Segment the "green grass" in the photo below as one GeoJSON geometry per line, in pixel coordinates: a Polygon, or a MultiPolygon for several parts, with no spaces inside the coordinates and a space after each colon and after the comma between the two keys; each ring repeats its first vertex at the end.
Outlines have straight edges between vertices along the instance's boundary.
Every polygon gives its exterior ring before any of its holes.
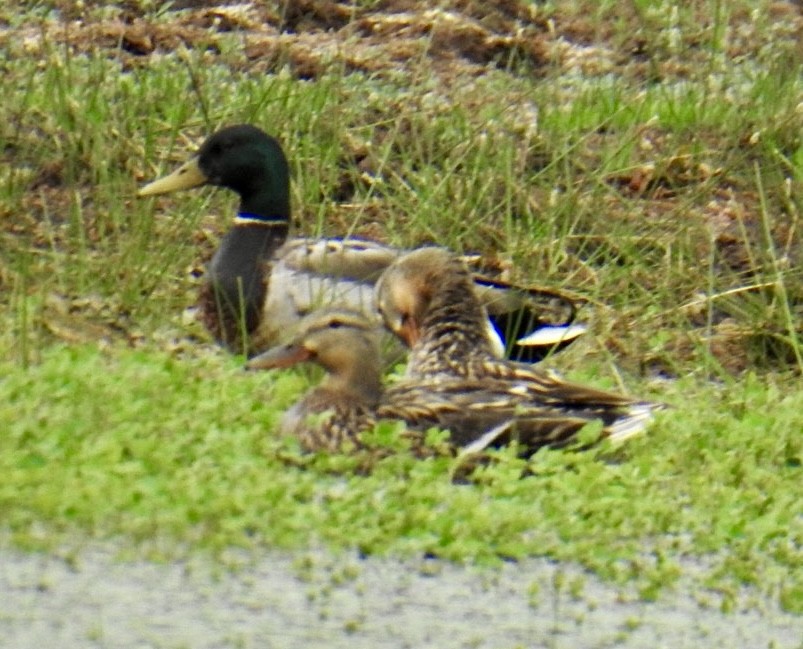
{"type": "Polygon", "coordinates": [[[372,554],[430,554],[458,561],[489,561],[537,556],[578,561],[611,580],[635,579],[646,596],[673,582],[682,569],[682,557],[708,558],[707,580],[728,597],[737,598],[741,585],[750,584],[770,593],[786,592],[785,606],[800,611],[802,527],[799,511],[800,462],[803,455],[803,391],[750,378],[727,389],[684,381],[669,387],[667,397],[684,406],[662,415],[650,435],[623,448],[585,453],[542,451],[527,463],[506,452],[476,474],[473,484],[457,485],[450,480],[453,459],[417,460],[403,451],[381,462],[370,476],[353,475],[349,458],[301,458],[286,441],[270,433],[277,412],[264,404],[287,405],[300,386],[298,375],[246,375],[232,359],[213,356],[191,362],[155,350],[100,352],[90,346],[52,347],[36,366],[23,373],[6,363],[1,391],[0,512],[15,543],[36,549],[74,543],[77,537],[128,538],[170,554],[193,548],[219,552],[231,546],[299,548],[322,543],[372,554]],[[531,476],[519,478],[526,464],[531,476]]]}
{"type": "MultiPolygon", "coordinates": [[[[310,79],[296,78],[288,49],[275,60],[246,57],[241,34],[151,3],[127,3],[153,30],[190,26],[192,48],[180,53],[156,30],[157,53],[132,55],[118,36],[88,38],[47,22],[56,16],[81,17],[71,3],[15,3],[1,10],[0,63],[5,78],[0,127],[0,524],[19,546],[50,547],[88,537],[120,538],[180,551],[318,544],[377,553],[430,553],[462,562],[537,555],[581,562],[610,579],[635,579],[647,598],[678,575],[683,557],[704,557],[708,582],[734,602],[743,584],[754,584],[793,611],[803,611],[801,477],[803,289],[800,216],[803,169],[800,59],[790,17],[747,2],[702,2],[672,10],[668,3],[638,1],[621,10],[621,3],[544,3],[537,6],[536,34],[548,20],[573,49],[539,64],[514,51],[483,71],[456,68],[449,76],[433,68],[436,34],[403,66],[351,71],[342,52],[310,79]],[[349,458],[316,458],[294,468],[280,459],[294,450],[272,433],[275,420],[309,382],[304,374],[248,376],[182,314],[194,302],[198,281],[192,272],[208,257],[234,210],[234,197],[210,190],[151,200],[136,200],[137,187],[172,167],[217,125],[254,121],[282,139],[294,165],[293,199],[300,232],[368,235],[405,247],[431,241],[498,256],[516,279],[572,289],[590,300],[581,315],[593,332],[550,363],[576,378],[672,403],[645,437],[621,449],[588,453],[542,452],[531,461],[532,476],[519,480],[523,462],[505,453],[471,485],[452,485],[449,459],[417,461],[400,452],[367,476],[353,474],[349,458]]],[[[83,12],[88,26],[124,14],[110,6],[83,12]]],[[[370,16],[376,3],[355,3],[355,18],[370,16]]]]}

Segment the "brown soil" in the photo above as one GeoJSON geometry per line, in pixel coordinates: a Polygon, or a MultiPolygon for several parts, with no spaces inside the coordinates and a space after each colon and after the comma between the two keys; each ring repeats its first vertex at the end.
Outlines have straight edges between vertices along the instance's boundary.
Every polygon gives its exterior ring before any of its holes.
{"type": "MultiPolygon", "coordinates": [[[[253,72],[268,72],[287,65],[299,78],[313,78],[330,69],[379,73],[424,62],[448,81],[465,74],[481,74],[488,64],[506,68],[515,63],[529,63],[533,75],[548,66],[551,72],[579,69],[591,74],[615,70],[617,74],[632,75],[651,82],[684,76],[706,57],[703,51],[694,56],[694,49],[700,47],[704,31],[709,28],[707,10],[701,10],[699,33],[684,32],[683,60],[643,37],[650,19],[637,13],[627,2],[601,20],[591,17],[595,3],[576,3],[547,17],[537,3],[520,0],[448,0],[436,8],[411,0],[388,0],[361,3],[326,0],[298,0],[281,3],[223,3],[187,0],[170,3],[169,20],[152,18],[135,1],[123,3],[113,19],[86,19],[84,3],[53,2],[60,10],[61,21],[0,31],[0,48],[12,40],[23,40],[30,55],[40,54],[45,44],[69,43],[77,53],[103,50],[131,67],[146,64],[148,57],[187,48],[218,55],[221,36],[235,32],[243,36],[245,56],[237,67],[253,72]]],[[[766,46],[766,38],[794,39],[803,32],[803,16],[798,2],[780,0],[770,5],[770,14],[777,18],[776,29],[760,37],[752,30],[750,15],[736,16],[729,54],[733,57],[751,56],[766,46]]]]}

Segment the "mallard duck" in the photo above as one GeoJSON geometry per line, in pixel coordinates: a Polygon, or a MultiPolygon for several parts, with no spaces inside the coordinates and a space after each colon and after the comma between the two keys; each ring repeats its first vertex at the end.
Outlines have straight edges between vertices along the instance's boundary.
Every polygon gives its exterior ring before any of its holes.
{"type": "Polygon", "coordinates": [[[245,366],[249,369],[264,369],[288,367],[303,362],[312,362],[322,367],[327,372],[322,382],[307,393],[284,414],[281,424],[281,432],[298,437],[305,451],[338,451],[348,445],[359,446],[359,434],[373,428],[377,421],[377,411],[382,394],[381,361],[375,323],[356,311],[329,308],[313,312],[300,321],[296,335],[287,343],[274,347],[251,359],[245,366]]]}
{"type": "Polygon", "coordinates": [[[383,391],[377,332],[374,322],[361,313],[345,309],[323,308],[300,320],[296,333],[288,343],[279,345],[249,360],[245,366],[249,369],[283,368],[302,362],[313,362],[327,371],[323,381],[303,396],[282,418],[281,432],[298,438],[304,451],[341,451],[351,448],[363,448],[361,434],[372,429],[383,419],[402,420],[408,425],[404,433],[416,453],[426,453],[423,442],[426,430],[435,427],[450,430],[450,449],[479,453],[490,446],[499,446],[517,438],[522,444],[523,451],[529,453],[545,445],[559,446],[572,440],[576,432],[590,421],[599,418],[611,425],[602,434],[616,439],[628,436],[637,419],[635,415],[621,421],[608,420],[605,413],[568,413],[563,409],[523,401],[512,387],[504,382],[461,379],[439,381],[437,386],[424,382],[405,381],[383,391]]]}
{"type": "MultiPolygon", "coordinates": [[[[498,399],[489,399],[503,411],[515,411],[519,433],[527,436],[520,423],[529,418],[535,431],[534,442],[554,432],[555,441],[566,441],[587,422],[602,421],[604,435],[623,439],[642,430],[658,405],[564,380],[554,374],[525,364],[496,357],[482,332],[484,313],[473,289],[469,271],[457,257],[442,248],[430,247],[410,252],[396,259],[382,274],[376,284],[376,306],[385,324],[410,350],[405,380],[396,388],[404,392],[409,384],[419,390],[423,389],[448,401],[474,381],[486,394],[498,394],[498,399]]],[[[513,427],[498,430],[506,435],[513,427]]]]}
{"type": "MultiPolygon", "coordinates": [[[[151,196],[207,184],[229,188],[240,196],[239,210],[207,268],[199,303],[200,318],[216,340],[233,351],[252,355],[278,342],[282,333],[310,311],[324,304],[338,304],[371,311],[373,284],[377,277],[402,251],[367,241],[352,239],[288,239],[291,212],[288,161],[279,142],[251,124],[225,127],[208,138],[191,158],[172,173],[141,188],[139,196],[151,196]]],[[[574,304],[555,293],[516,287],[477,275],[476,288],[501,333],[512,332],[512,340],[523,340],[514,353],[536,361],[548,350],[575,338],[583,329],[577,325],[541,328],[538,299],[563,300],[563,306],[569,305],[566,325],[574,318],[574,304]],[[524,335],[538,329],[534,338],[524,335]]]]}
{"type": "MultiPolygon", "coordinates": [[[[307,452],[337,452],[365,448],[360,434],[373,429],[381,419],[405,419],[407,403],[389,407],[382,403],[383,390],[381,372],[382,362],[379,343],[379,332],[374,321],[361,312],[344,308],[324,307],[307,315],[297,323],[295,332],[288,342],[273,347],[247,361],[245,369],[258,370],[286,368],[301,363],[314,363],[326,371],[322,381],[285,412],[280,423],[280,433],[298,438],[303,450],[307,452]]],[[[418,450],[423,448],[423,432],[438,421],[416,414],[411,420],[423,425],[410,427],[402,433],[418,450]]]]}

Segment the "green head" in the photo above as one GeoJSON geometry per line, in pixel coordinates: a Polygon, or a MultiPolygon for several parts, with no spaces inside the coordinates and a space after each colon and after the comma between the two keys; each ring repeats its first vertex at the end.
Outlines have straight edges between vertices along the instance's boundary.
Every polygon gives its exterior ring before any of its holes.
{"type": "Polygon", "coordinates": [[[221,129],[208,138],[201,146],[197,154],[172,173],[147,185],[140,190],[139,196],[147,196],[161,194],[208,184],[229,188],[239,194],[241,199],[240,211],[257,216],[290,218],[289,164],[279,142],[257,127],[249,125],[237,125],[221,129]]]}

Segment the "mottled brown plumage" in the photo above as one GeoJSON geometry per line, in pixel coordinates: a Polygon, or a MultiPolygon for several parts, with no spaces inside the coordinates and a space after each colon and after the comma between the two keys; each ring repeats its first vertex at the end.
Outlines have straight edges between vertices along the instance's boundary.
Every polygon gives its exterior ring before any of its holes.
{"type": "Polygon", "coordinates": [[[301,321],[297,333],[289,343],[278,346],[249,361],[247,368],[258,369],[286,367],[301,362],[314,362],[327,371],[323,381],[286,412],[281,423],[282,433],[298,437],[303,450],[337,452],[365,448],[361,434],[374,428],[378,421],[388,419],[405,421],[407,428],[403,433],[415,453],[426,456],[434,452],[423,443],[425,431],[433,427],[450,430],[451,449],[469,448],[477,452],[518,439],[522,441],[523,452],[530,452],[544,445],[558,446],[571,442],[579,429],[596,418],[611,424],[611,434],[635,425],[635,416],[621,424],[605,412],[572,413],[560,408],[522,401],[516,387],[505,381],[441,377],[433,382],[408,380],[392,386],[383,393],[380,372],[381,364],[375,329],[371,321],[358,312],[331,308],[314,312],[301,321]]]}
{"type": "MultiPolygon", "coordinates": [[[[520,363],[499,359],[493,354],[483,328],[484,316],[482,305],[476,299],[466,267],[453,255],[442,248],[424,248],[406,254],[390,265],[377,282],[375,298],[378,309],[387,327],[411,349],[405,381],[393,388],[403,393],[410,387],[431,393],[430,402],[448,401],[467,414],[478,410],[477,416],[501,424],[507,418],[511,423],[499,429],[499,439],[516,436],[532,449],[546,444],[565,443],[588,422],[599,421],[604,425],[603,435],[618,439],[624,439],[642,430],[656,406],[621,395],[566,381],[551,373],[520,363]]],[[[441,414],[437,418],[461,437],[471,437],[471,433],[441,414]]],[[[393,398],[390,390],[385,398],[393,398]]]]}
{"type": "Polygon", "coordinates": [[[381,395],[380,359],[375,325],[359,313],[343,309],[325,309],[313,313],[300,321],[297,333],[289,343],[275,347],[250,360],[246,366],[250,369],[263,369],[287,367],[302,362],[312,362],[322,367],[326,372],[324,379],[286,412],[282,420],[281,429],[284,434],[297,436],[305,451],[338,451],[360,446],[359,434],[373,428],[376,423],[376,413],[381,395]]]}
{"type": "Polygon", "coordinates": [[[467,361],[495,357],[493,344],[488,334],[485,310],[473,290],[469,271],[460,259],[441,248],[423,248],[405,255],[389,266],[377,282],[375,293],[376,306],[388,329],[400,338],[411,351],[407,366],[407,378],[417,380],[442,375],[451,377],[472,378],[467,361]]]}

